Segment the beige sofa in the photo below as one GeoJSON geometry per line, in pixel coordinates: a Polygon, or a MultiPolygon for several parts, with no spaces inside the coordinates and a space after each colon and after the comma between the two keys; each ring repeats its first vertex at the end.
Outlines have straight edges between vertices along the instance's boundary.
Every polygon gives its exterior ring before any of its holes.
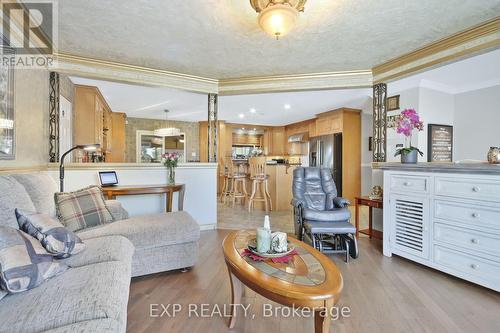
{"type": "MultiPolygon", "coordinates": [[[[197,257],[199,233],[199,226],[187,212],[180,212],[146,215],[129,218],[127,213],[117,201],[106,201],[116,221],[108,224],[77,232],[87,246],[84,252],[64,260],[72,268],[64,273],[27,292],[7,296],[0,300],[0,332],[124,332],[126,328],[126,318],[130,277],[193,266],[197,257]]],[[[15,208],[49,214],[55,217],[55,210],[53,197],[58,185],[47,173],[37,173],[17,174],[0,176],[0,224],[18,228],[14,213],[15,208]]]]}

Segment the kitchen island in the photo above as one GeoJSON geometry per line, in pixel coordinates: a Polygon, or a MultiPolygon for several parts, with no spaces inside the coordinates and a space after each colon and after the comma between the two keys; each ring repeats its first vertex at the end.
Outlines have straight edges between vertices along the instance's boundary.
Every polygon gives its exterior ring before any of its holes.
{"type": "Polygon", "coordinates": [[[384,212],[383,225],[384,231],[383,254],[390,257],[395,254],[500,292],[500,166],[483,163],[426,163],[411,165],[396,163],[377,163],[374,167],[384,170],[384,212]]]}
{"type": "MultiPolygon", "coordinates": [[[[268,188],[271,198],[272,206],[274,211],[283,211],[291,209],[290,203],[292,198],[293,171],[295,168],[300,166],[300,163],[275,163],[266,165],[266,173],[269,177],[268,182],[268,188]]],[[[233,165],[237,168],[238,172],[247,174],[246,185],[247,192],[250,198],[252,191],[252,181],[250,178],[249,171],[248,160],[236,159],[238,160],[233,160],[233,165]]],[[[258,210],[264,210],[265,208],[263,202],[255,202],[254,208],[258,210]]],[[[258,188],[255,196],[260,196],[260,192],[258,188]]],[[[248,199],[246,202],[248,206],[248,199]]]]}

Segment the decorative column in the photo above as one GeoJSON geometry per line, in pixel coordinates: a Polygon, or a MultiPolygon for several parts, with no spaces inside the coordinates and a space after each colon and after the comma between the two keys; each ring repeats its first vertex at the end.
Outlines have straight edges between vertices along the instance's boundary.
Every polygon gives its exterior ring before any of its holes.
{"type": "Polygon", "coordinates": [[[218,116],[218,95],[212,93],[208,95],[208,162],[217,162],[217,142],[218,130],[217,126],[218,116]]]}
{"type": "Polygon", "coordinates": [[[49,83],[49,149],[49,162],[59,162],[59,123],[60,119],[59,110],[59,74],[55,72],[50,72],[49,83]]]}
{"type": "Polygon", "coordinates": [[[373,86],[373,162],[385,162],[387,158],[386,154],[387,148],[387,128],[386,124],[387,116],[387,84],[383,83],[380,83],[373,86]]]}

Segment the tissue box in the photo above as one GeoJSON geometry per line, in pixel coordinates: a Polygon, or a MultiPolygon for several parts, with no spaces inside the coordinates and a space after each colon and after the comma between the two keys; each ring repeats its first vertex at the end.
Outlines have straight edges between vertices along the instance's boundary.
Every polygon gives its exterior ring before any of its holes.
{"type": "Polygon", "coordinates": [[[287,251],[288,250],[287,239],[287,234],[282,232],[275,232],[271,234],[271,251],[277,253],[282,253],[287,251]]]}

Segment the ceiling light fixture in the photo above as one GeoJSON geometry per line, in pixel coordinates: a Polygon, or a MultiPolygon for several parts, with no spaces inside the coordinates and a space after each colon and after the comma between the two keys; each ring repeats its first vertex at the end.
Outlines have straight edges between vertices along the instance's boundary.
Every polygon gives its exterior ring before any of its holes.
{"type": "MultiPolygon", "coordinates": [[[[161,128],[154,130],[154,136],[165,137],[169,137],[178,136],[182,135],[180,129],[173,127],[163,127],[165,128],[161,128]]],[[[168,113],[170,112],[167,108],[165,111],[164,109],[165,115],[165,121],[168,122],[168,113]]]]}
{"type": "Polygon", "coordinates": [[[255,108],[251,108],[250,111],[250,113],[256,113],[256,109],[255,108]]]}
{"type": "Polygon", "coordinates": [[[239,114],[239,118],[243,118],[246,116],[243,114],[239,114]]]}
{"type": "Polygon", "coordinates": [[[290,104],[286,104],[285,103],[284,108],[287,110],[291,109],[291,105],[290,104]]]}
{"type": "Polygon", "coordinates": [[[293,29],[297,20],[299,12],[303,12],[305,4],[307,0],[250,0],[251,5],[258,14],[259,12],[258,21],[261,29],[277,39],[284,36],[293,29]]]}

